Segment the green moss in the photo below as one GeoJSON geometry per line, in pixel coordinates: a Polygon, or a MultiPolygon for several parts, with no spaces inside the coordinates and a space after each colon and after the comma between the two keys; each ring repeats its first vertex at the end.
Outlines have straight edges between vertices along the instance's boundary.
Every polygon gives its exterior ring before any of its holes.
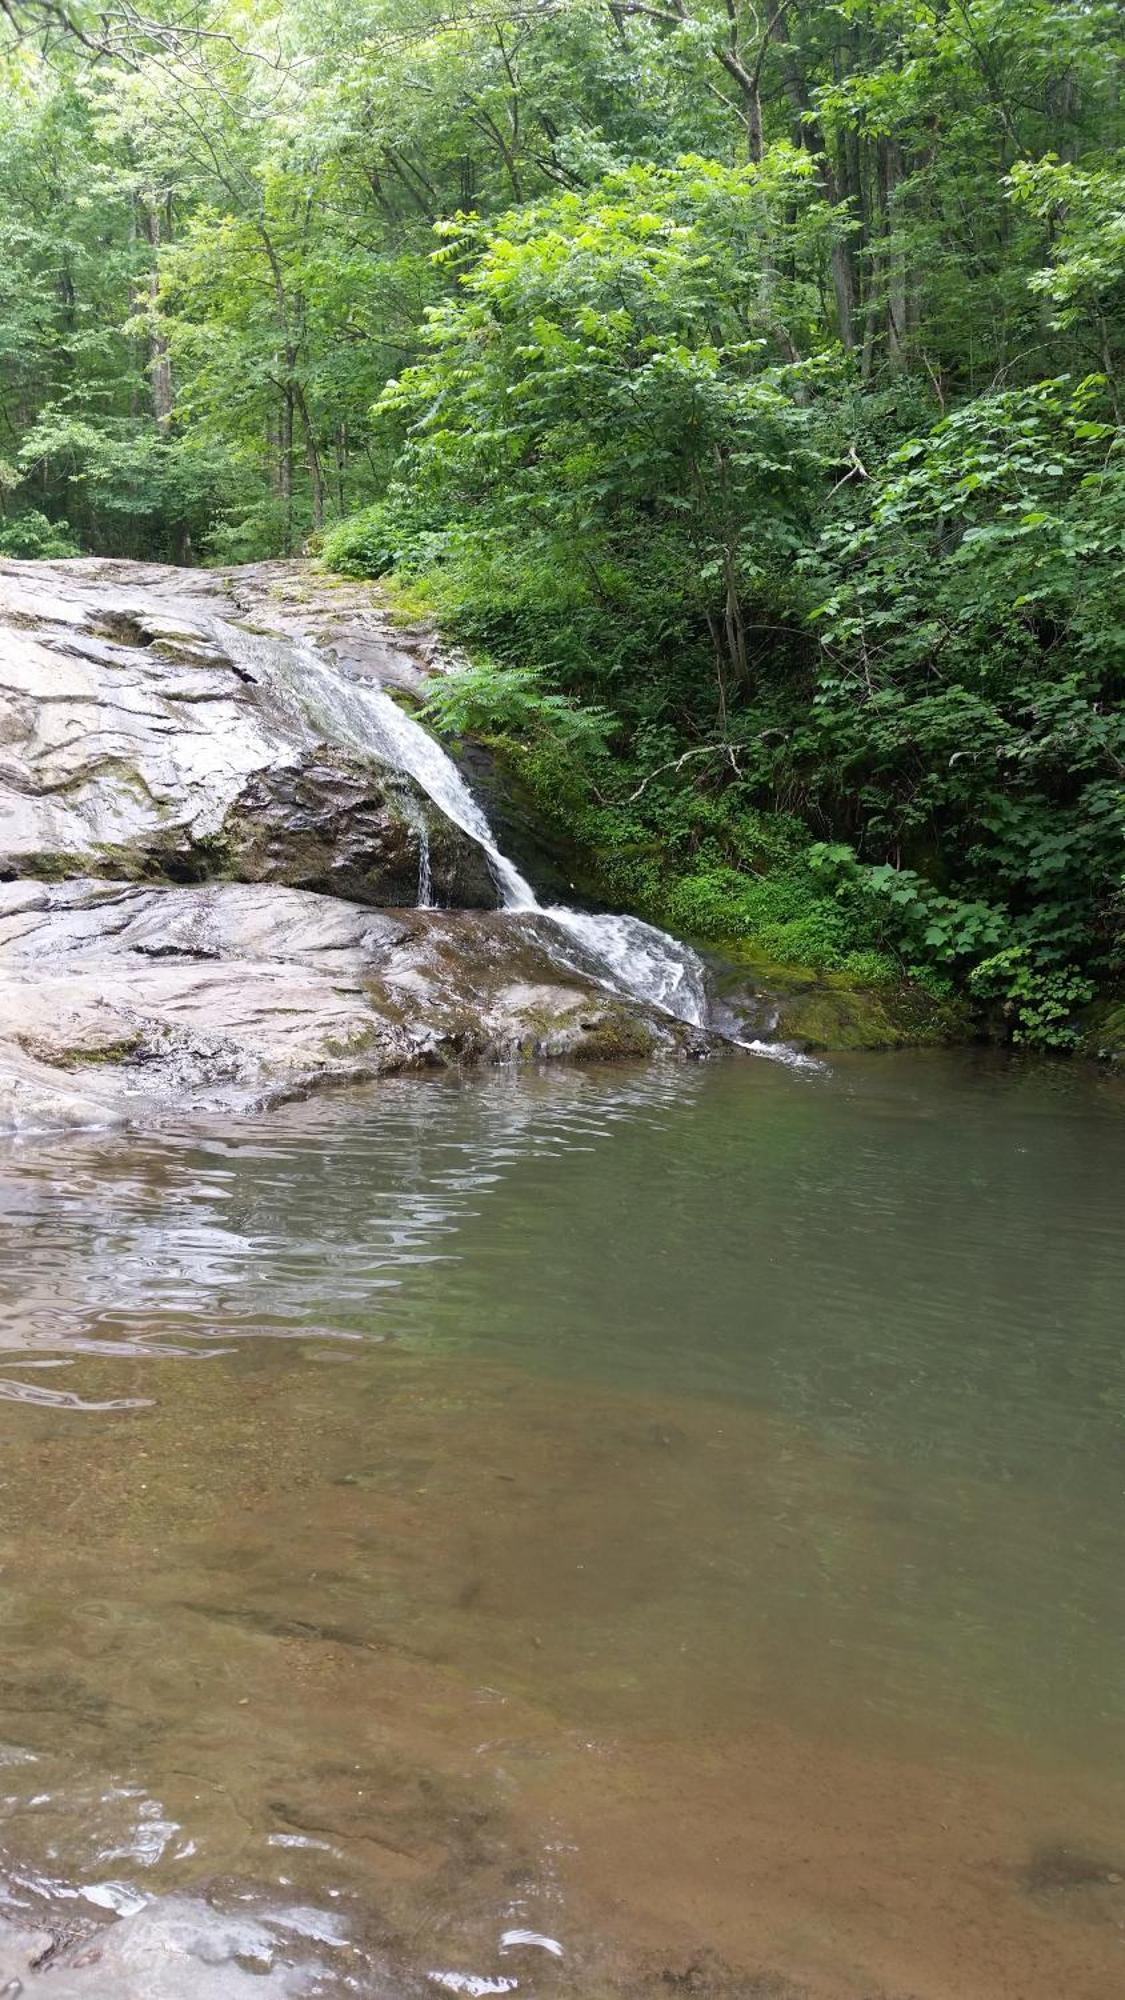
{"type": "Polygon", "coordinates": [[[1086,1056],[1106,1060],[1125,1061],[1125,998],[1119,994],[1106,996],[1095,1001],[1081,1013],[1078,1024],[1080,1036],[1079,1051],[1086,1056]]]}
{"type": "Polygon", "coordinates": [[[623,1009],[609,1011],[592,1026],[584,1026],[581,1038],[570,1053],[578,1060],[614,1060],[645,1059],[653,1053],[655,1037],[648,1023],[623,1009]]]}
{"type": "Polygon", "coordinates": [[[20,877],[49,884],[86,876],[102,880],[135,883],[161,882],[179,885],[231,878],[232,861],[229,845],[222,836],[194,840],[181,848],[152,846],[147,838],[135,843],[96,843],[86,852],[45,851],[21,858],[20,877]]]}
{"type": "Polygon", "coordinates": [[[934,996],[924,988],[902,979],[873,985],[841,972],[822,972],[769,960],[741,940],[726,941],[714,963],[717,995],[738,1015],[744,1015],[749,1029],[811,1050],[836,1051],[933,1046],[972,1039],[973,1025],[968,1008],[958,1001],[934,996]]]}
{"type": "Polygon", "coordinates": [[[134,1033],[95,1045],[85,1045],[66,1051],[65,1061],[73,1066],[94,1067],[124,1065],[137,1055],[143,1044],[143,1033],[138,1030],[134,1033]]]}
{"type": "Polygon", "coordinates": [[[820,983],[788,998],[781,1007],[776,1031],[781,1040],[793,1041],[813,1050],[837,1051],[931,1046],[968,1039],[969,1025],[965,1011],[911,986],[873,991],[840,983],[820,983]]]}
{"type": "Polygon", "coordinates": [[[228,842],[218,835],[192,841],[182,848],[153,848],[146,844],[136,848],[104,846],[96,850],[99,866],[91,868],[90,872],[116,879],[189,885],[231,877],[231,854],[228,842]]]}
{"type": "Polygon", "coordinates": [[[48,852],[21,857],[20,865],[20,877],[46,883],[58,882],[69,879],[77,873],[86,872],[85,864],[77,857],[54,852],[48,852]]]}
{"type": "Polygon", "coordinates": [[[562,1038],[566,1038],[565,1061],[581,1061],[646,1059],[652,1055],[656,1041],[651,1025],[625,1005],[619,1008],[609,1005],[593,1014],[589,1001],[563,1012],[527,1007],[520,1010],[520,1019],[525,1031],[519,1036],[518,1055],[527,1060],[549,1057],[562,1038]]]}

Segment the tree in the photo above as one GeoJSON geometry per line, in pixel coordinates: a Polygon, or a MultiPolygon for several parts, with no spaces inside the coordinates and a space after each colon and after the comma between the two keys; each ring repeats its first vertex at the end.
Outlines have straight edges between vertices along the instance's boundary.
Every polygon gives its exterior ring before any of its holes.
{"type": "Polygon", "coordinates": [[[619,894],[704,928],[761,931],[770,887],[772,940],[830,962],[874,950],[985,997],[999,991],[1043,1034],[1084,979],[1116,977],[1123,635],[1113,589],[1121,535],[1120,414],[1125,287],[1119,13],[1101,0],[1064,8],[1049,0],[459,0],[196,0],[2,1],[0,128],[0,545],[211,559],[290,553],[318,535],[352,568],[405,567],[479,656],[459,695],[485,727],[491,685],[498,730],[619,894]]]}

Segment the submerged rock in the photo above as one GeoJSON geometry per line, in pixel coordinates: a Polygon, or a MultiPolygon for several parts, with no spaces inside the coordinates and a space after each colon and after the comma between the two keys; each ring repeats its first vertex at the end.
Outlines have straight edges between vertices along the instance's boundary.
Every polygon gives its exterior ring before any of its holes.
{"type": "Polygon", "coordinates": [[[28,1930],[0,1916],[0,1981],[0,1996],[29,1995],[40,1987],[55,2000],[173,2000],[238,2000],[238,1996],[277,1995],[290,2000],[324,1990],[323,1965],[308,1953],[294,1954],[278,1920],[221,1913],[200,1897],[169,1897],[146,1903],[113,1923],[68,1925],[66,1931],[28,1930]]]}
{"type": "Polygon", "coordinates": [[[0,878],[63,879],[72,875],[181,882],[226,878],[304,886],[380,907],[415,903],[426,852],[435,896],[446,906],[496,908],[500,898],[483,848],[437,810],[412,777],[372,754],[357,755],[302,701],[299,641],[240,629],[237,608],[216,578],[152,566],[86,562],[43,564],[0,562],[0,878]]]}
{"type": "Polygon", "coordinates": [[[0,1130],[150,1119],[171,1110],[249,1107],[305,1093],[319,1086],[363,1081],[398,1070],[520,1059],[567,1059],[703,1052],[710,1038],[652,1008],[608,993],[590,972],[559,964],[551,920],[539,914],[369,909],[302,890],[251,884],[130,886],[83,879],[68,884],[0,884],[0,1130]]]}

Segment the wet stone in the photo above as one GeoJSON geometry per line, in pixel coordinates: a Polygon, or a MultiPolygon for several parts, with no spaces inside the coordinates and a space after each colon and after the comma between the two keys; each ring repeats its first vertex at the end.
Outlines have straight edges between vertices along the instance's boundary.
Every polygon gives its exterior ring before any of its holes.
{"type": "Polygon", "coordinates": [[[182,882],[227,876],[316,887],[378,905],[415,902],[425,834],[437,846],[442,900],[456,907],[495,907],[499,897],[479,842],[439,815],[415,780],[369,746],[360,764],[338,740],[333,720],[307,699],[300,644],[289,636],[251,635],[234,622],[238,609],[218,584],[193,572],[118,563],[0,563],[0,736],[5,752],[0,788],[0,877],[56,880],[73,875],[182,882]]]}
{"type": "Polygon", "coordinates": [[[711,1038],[675,1017],[705,1018],[692,984],[694,954],[634,919],[540,912],[528,887],[495,847],[484,819],[445,753],[398,708],[382,684],[410,685],[403,656],[356,602],[342,609],[353,640],[345,669],[309,642],[340,638],[268,565],[223,575],[87,559],[55,563],[0,562],[0,1132],[152,1122],[180,1109],[242,1111],[396,1071],[476,1063],[704,1054],[711,1038]]]}

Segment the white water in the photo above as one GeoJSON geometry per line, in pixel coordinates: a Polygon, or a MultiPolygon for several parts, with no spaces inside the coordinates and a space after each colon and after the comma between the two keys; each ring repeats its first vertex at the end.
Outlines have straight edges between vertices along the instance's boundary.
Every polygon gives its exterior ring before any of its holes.
{"type": "MultiPolygon", "coordinates": [[[[422,725],[403,711],[380,685],[347,679],[307,641],[272,650],[271,665],[280,660],[291,696],[309,721],[328,738],[380,759],[409,774],[445,816],[478,843],[486,852],[506,909],[543,915],[580,949],[571,959],[582,970],[584,958],[593,962],[602,985],[647,1002],[692,1025],[704,1025],[708,1013],[703,966],[694,950],[643,920],[626,914],[599,914],[540,904],[527,880],[498,847],[486,817],[454,762],[422,725]]],[[[419,904],[433,906],[427,836],[420,865],[419,904]]],[[[259,641],[226,627],[223,644],[253,650],[257,668],[263,664],[259,641]]]]}
{"type": "Polygon", "coordinates": [[[423,908],[430,908],[434,906],[430,845],[430,835],[428,823],[423,819],[419,832],[419,864],[418,907],[423,908]]]}

